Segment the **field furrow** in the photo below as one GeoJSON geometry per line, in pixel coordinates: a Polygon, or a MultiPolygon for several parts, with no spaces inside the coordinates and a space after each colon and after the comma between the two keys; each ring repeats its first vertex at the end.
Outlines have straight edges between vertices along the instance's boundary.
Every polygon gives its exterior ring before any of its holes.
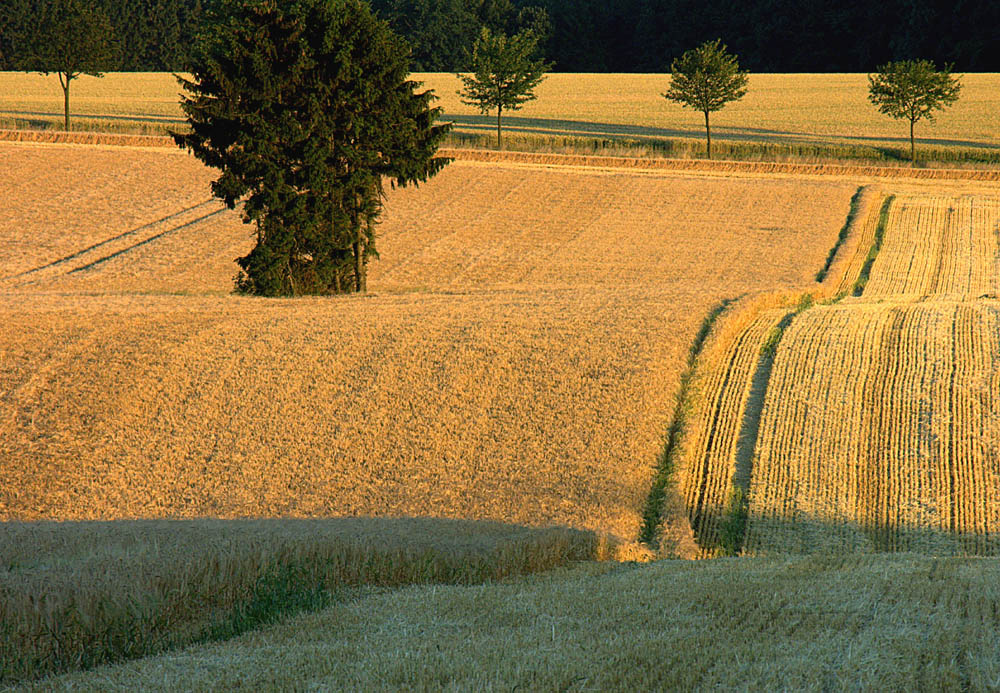
{"type": "Polygon", "coordinates": [[[704,352],[694,386],[696,393],[693,405],[706,411],[690,433],[692,444],[685,447],[681,470],[678,475],[682,495],[687,505],[692,528],[701,547],[707,552],[712,552],[719,542],[719,527],[733,491],[733,477],[736,470],[736,454],[748,399],[760,357],[761,349],[770,334],[787,313],[787,309],[774,309],[763,312],[749,323],[736,339],[728,343],[713,343],[704,352]]]}
{"type": "Polygon", "coordinates": [[[963,298],[997,294],[999,277],[997,272],[998,234],[1000,227],[1000,199],[979,195],[908,195],[897,196],[890,207],[883,245],[875,262],[863,295],[864,299],[876,300],[909,296],[915,298],[940,297],[963,298]]]}
{"type": "Polygon", "coordinates": [[[926,551],[937,553],[995,554],[1000,548],[1000,539],[993,532],[1000,509],[994,496],[1000,473],[996,463],[997,442],[991,432],[1000,413],[990,388],[1000,363],[997,349],[998,309],[996,302],[937,302],[868,305],[848,304],[811,309],[797,318],[781,342],[767,395],[750,492],[750,527],[746,547],[752,553],[808,552],[821,550],[926,551]]]}

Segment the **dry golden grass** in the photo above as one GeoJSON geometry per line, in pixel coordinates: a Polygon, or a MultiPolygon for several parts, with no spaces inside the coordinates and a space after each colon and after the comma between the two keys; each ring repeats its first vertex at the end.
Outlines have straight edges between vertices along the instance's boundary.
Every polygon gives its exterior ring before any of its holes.
{"type": "MultiPolygon", "coordinates": [[[[861,74],[752,74],[747,96],[712,116],[717,138],[794,143],[821,143],[902,146],[908,142],[905,124],[883,116],[867,101],[867,77],[861,74]]],[[[665,101],[660,95],[667,87],[667,75],[550,74],[537,90],[538,99],[507,118],[508,131],[582,134],[700,138],[704,133],[700,114],[665,101]]],[[[100,79],[84,77],[73,84],[72,103],[81,127],[96,124],[113,126],[117,117],[148,126],[164,127],[183,117],[178,105],[179,86],[170,74],[111,73],[100,79]],[[87,115],[105,117],[87,120],[87,115]]],[[[920,123],[917,137],[927,143],[976,146],[1000,144],[1000,110],[996,107],[1000,74],[966,74],[960,101],[940,114],[935,124],[920,123]]],[[[58,124],[62,111],[62,92],[54,76],[0,72],[0,118],[20,117],[58,124]]],[[[461,84],[454,74],[414,74],[436,93],[447,116],[457,117],[464,130],[490,131],[490,118],[461,103],[456,93],[461,84]]]]}
{"type": "Polygon", "coordinates": [[[45,681],[34,690],[72,691],[349,690],[949,690],[992,691],[1000,684],[1000,634],[995,625],[1000,602],[1000,567],[995,560],[935,558],[906,555],[723,560],[703,562],[664,562],[635,569],[606,565],[506,584],[477,587],[417,587],[363,597],[227,642],[45,681]]]}

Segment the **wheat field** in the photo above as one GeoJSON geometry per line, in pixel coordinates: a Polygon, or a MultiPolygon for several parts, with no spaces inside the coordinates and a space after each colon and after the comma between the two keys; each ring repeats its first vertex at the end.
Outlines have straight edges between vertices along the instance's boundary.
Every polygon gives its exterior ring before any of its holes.
{"type": "Polygon", "coordinates": [[[857,551],[916,551],[934,554],[995,555],[999,507],[1000,431],[996,395],[1000,390],[1000,327],[996,295],[1000,264],[1000,219],[992,190],[950,190],[946,187],[875,192],[859,204],[850,236],[832,273],[812,296],[826,305],[793,307],[788,294],[766,295],[727,311],[702,353],[694,373],[698,388],[689,403],[697,412],[687,430],[678,480],[698,542],[707,556],[720,550],[720,527],[727,525],[740,535],[726,550],[766,554],[857,551]],[[768,325],[774,332],[770,354],[766,346],[768,325]],[[784,314],[785,327],[773,328],[784,314]]]}
{"type": "MultiPolygon", "coordinates": [[[[398,573],[395,584],[426,579],[424,553],[392,553],[427,533],[412,522],[454,521],[452,534],[469,536],[465,560],[482,564],[481,577],[529,572],[575,559],[640,556],[634,544],[683,365],[702,316],[724,297],[807,283],[831,248],[857,187],[852,182],[769,176],[749,178],[515,163],[455,162],[427,185],[390,194],[367,296],[268,301],[230,295],[236,258],[250,249],[251,229],[207,196],[208,171],[181,151],[3,142],[0,189],[10,211],[0,221],[0,519],[15,536],[55,537],[22,546],[2,563],[0,582],[9,598],[4,622],[19,625],[0,639],[27,677],[197,640],[206,626],[183,600],[158,602],[180,585],[197,602],[220,584],[232,584],[212,613],[228,613],[279,578],[320,556],[354,556],[356,541],[390,546],[367,554],[377,567],[367,581],[398,573]],[[183,545],[130,527],[170,519],[185,535],[219,536],[196,555],[219,556],[227,536],[257,535],[260,543],[235,547],[201,573],[176,558],[183,545]],[[104,522],[94,541],[111,551],[128,531],[135,548],[120,555],[114,574],[81,557],[79,524],[104,522]],[[367,529],[343,547],[355,525],[287,525],[280,521],[346,522],[350,518],[386,518],[384,541],[367,529]],[[26,607],[43,596],[38,569],[55,565],[65,576],[43,613],[26,607]],[[578,534],[524,534],[523,528],[571,527],[578,534]],[[32,637],[65,621],[64,638],[32,637]],[[501,523],[501,530],[484,530],[472,521],[501,523]],[[499,549],[490,535],[509,532],[499,549]],[[110,646],[100,633],[118,632],[110,646]]],[[[678,552],[684,552],[685,522],[677,524],[678,552]]],[[[431,560],[450,581],[446,557],[431,560]]]]}
{"type": "MultiPolygon", "coordinates": [[[[882,116],[867,100],[867,76],[862,74],[751,74],[747,96],[713,115],[713,130],[721,143],[727,140],[804,144],[856,145],[870,147],[908,145],[906,124],[882,116]]],[[[700,114],[665,101],[660,94],[667,89],[668,76],[653,74],[549,74],[536,92],[539,98],[507,116],[509,133],[593,136],[702,138],[703,124],[700,114]]],[[[156,133],[182,124],[183,115],[178,107],[180,88],[171,73],[111,73],[100,79],[83,77],[73,83],[72,104],[81,128],[143,129],[156,133]]],[[[916,135],[925,145],[992,148],[1000,145],[1000,114],[995,101],[1000,74],[969,74],[962,76],[963,90],[959,102],[939,115],[934,124],[920,123],[916,135]]],[[[0,72],[0,124],[6,120],[54,126],[61,121],[62,95],[57,79],[37,74],[0,72]]],[[[418,73],[412,77],[434,91],[447,118],[454,118],[463,131],[489,133],[494,126],[492,118],[462,104],[456,93],[461,83],[454,74],[418,73]]]]}
{"type": "Polygon", "coordinates": [[[994,690],[1000,678],[996,613],[1000,605],[1000,573],[996,560],[936,558],[907,554],[725,559],[695,562],[665,561],[639,568],[612,564],[594,565],[507,584],[468,587],[426,586],[364,596],[227,642],[47,680],[36,690],[53,691],[218,691],[237,688],[291,690],[803,690],[994,690]]]}
{"type": "Polygon", "coordinates": [[[367,297],[273,301],[228,297],[237,256],[250,246],[236,213],[202,206],[206,172],[187,155],[67,146],[5,145],[5,181],[15,213],[1,227],[3,342],[2,450],[21,463],[0,466],[0,516],[7,520],[220,517],[428,516],[487,519],[531,525],[563,524],[633,539],[686,351],[703,314],[726,295],[802,283],[820,266],[847,209],[853,186],[840,181],[740,180],[455,163],[427,186],[392,193],[367,297]],[[43,217],[36,200],[76,192],[43,217]],[[115,216],[108,199],[129,211],[115,216]]]}
{"type": "Polygon", "coordinates": [[[918,303],[860,304],[815,308],[793,322],[779,349],[764,409],[750,488],[748,551],[761,553],[829,551],[913,551],[932,554],[996,554],[1000,511],[1000,444],[994,427],[1000,416],[996,396],[1000,382],[1000,306],[994,301],[956,303],[936,301],[918,303]]]}

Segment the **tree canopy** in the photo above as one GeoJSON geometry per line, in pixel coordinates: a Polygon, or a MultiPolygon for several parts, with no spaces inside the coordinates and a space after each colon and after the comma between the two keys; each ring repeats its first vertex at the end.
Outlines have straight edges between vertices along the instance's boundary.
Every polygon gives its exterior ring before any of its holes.
{"type": "Polygon", "coordinates": [[[707,156],[711,159],[711,134],[709,114],[719,110],[728,103],[742,98],[746,93],[748,73],[739,69],[737,58],[727,53],[725,45],[719,40],[704,43],[695,49],[689,50],[671,63],[671,83],[663,97],[704,113],[707,143],[707,156]]]}
{"type": "Polygon", "coordinates": [[[401,186],[425,181],[448,162],[434,155],[450,124],[436,124],[440,109],[430,107],[434,95],[410,80],[406,44],[360,0],[300,0],[287,4],[269,0],[226,0],[214,14],[194,62],[191,79],[179,80],[190,95],[181,101],[192,131],[173,135],[176,142],[222,173],[212,185],[212,192],[232,208],[242,201],[244,221],[257,223],[257,242],[250,254],[237,260],[242,270],[236,283],[239,290],[260,295],[292,295],[366,290],[366,261],[375,255],[375,227],[383,204],[384,181],[401,186]]]}
{"type": "Polygon", "coordinates": [[[538,38],[529,30],[509,37],[501,33],[495,33],[484,27],[474,45],[472,53],[473,74],[469,75],[459,74],[464,87],[458,91],[464,104],[475,106],[485,113],[495,110],[497,114],[497,148],[502,144],[501,130],[502,114],[504,110],[518,110],[526,103],[537,98],[533,91],[542,81],[550,66],[541,59],[534,57],[538,49],[538,38]]]}
{"type": "MultiPolygon", "coordinates": [[[[372,0],[372,7],[413,46],[412,66],[415,71],[456,71],[469,69],[464,49],[472,45],[482,26],[511,35],[529,29],[539,35],[542,54],[561,72],[656,72],[662,70],[662,56],[674,56],[710,37],[721,36],[752,72],[868,72],[876,65],[917,56],[969,72],[1000,72],[1000,51],[996,51],[996,27],[1000,25],[1000,3],[983,0],[953,0],[948,3],[907,0],[831,3],[827,0],[503,0],[372,0]]],[[[194,37],[204,19],[203,9],[218,4],[219,0],[89,0],[89,5],[106,13],[124,50],[105,70],[186,71],[194,37]]],[[[52,0],[1,0],[0,5],[0,70],[15,69],[2,15],[8,14],[14,24],[31,26],[38,10],[52,0]]]]}
{"type": "Polygon", "coordinates": [[[53,0],[45,5],[34,26],[24,28],[18,37],[19,65],[22,69],[40,72],[47,75],[56,72],[64,93],[64,129],[70,130],[70,88],[73,80],[84,74],[102,78],[105,66],[114,62],[117,50],[110,21],[106,15],[82,0],[53,0]]]}
{"type": "Polygon", "coordinates": [[[869,99],[881,112],[892,118],[909,120],[910,126],[911,162],[915,164],[915,152],[914,125],[922,119],[933,122],[936,110],[941,110],[957,101],[961,89],[960,78],[951,74],[952,66],[947,66],[940,72],[930,60],[907,60],[889,63],[880,67],[877,73],[869,76],[869,99]]]}

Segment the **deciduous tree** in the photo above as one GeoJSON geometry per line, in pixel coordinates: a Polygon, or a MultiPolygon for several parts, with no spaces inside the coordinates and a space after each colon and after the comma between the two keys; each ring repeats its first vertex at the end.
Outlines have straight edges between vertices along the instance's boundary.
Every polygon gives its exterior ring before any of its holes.
{"type": "Polygon", "coordinates": [[[474,45],[472,55],[473,75],[458,74],[464,85],[458,92],[464,104],[478,107],[483,114],[496,110],[497,116],[497,149],[502,147],[501,125],[503,110],[519,110],[523,104],[535,99],[534,89],[541,83],[550,67],[544,60],[534,57],[538,48],[538,39],[532,31],[524,31],[509,37],[502,33],[495,33],[485,26],[474,45]]]}
{"type": "Polygon", "coordinates": [[[951,65],[938,72],[933,62],[926,60],[907,60],[888,63],[878,68],[878,73],[869,76],[869,100],[883,113],[895,119],[907,119],[910,124],[911,166],[916,164],[915,152],[914,126],[921,118],[933,122],[935,110],[941,110],[955,102],[961,89],[960,78],[951,74],[951,65]]]}
{"type": "Polygon", "coordinates": [[[52,0],[39,6],[36,25],[26,28],[26,35],[19,49],[18,63],[21,68],[46,74],[57,73],[64,95],[64,129],[70,130],[70,89],[72,81],[82,75],[102,77],[104,71],[113,66],[117,55],[117,47],[111,23],[106,14],[83,0],[52,0]]]}
{"type": "Polygon", "coordinates": [[[236,282],[239,290],[260,295],[295,295],[366,290],[366,263],[375,254],[375,229],[384,198],[384,183],[407,185],[427,180],[448,162],[434,154],[450,125],[435,124],[441,109],[430,107],[434,95],[409,79],[408,48],[361,0],[225,0],[214,16],[194,62],[192,79],[179,80],[192,95],[181,101],[192,132],[173,134],[177,143],[223,173],[212,185],[213,193],[232,208],[242,200],[244,221],[257,223],[257,243],[249,255],[237,260],[242,270],[236,282]]]}
{"type": "Polygon", "coordinates": [[[710,113],[721,109],[728,103],[742,98],[747,92],[748,72],[740,70],[736,56],[728,54],[720,39],[704,43],[698,47],[687,51],[671,63],[671,84],[663,97],[704,113],[707,145],[707,156],[711,160],[711,142],[710,113]]]}

